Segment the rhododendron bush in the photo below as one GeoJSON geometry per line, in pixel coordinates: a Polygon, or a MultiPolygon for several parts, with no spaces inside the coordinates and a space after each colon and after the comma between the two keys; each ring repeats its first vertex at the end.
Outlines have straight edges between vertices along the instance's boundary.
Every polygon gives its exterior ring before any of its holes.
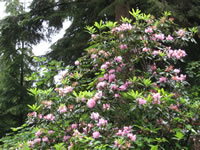
{"type": "Polygon", "coordinates": [[[156,19],[150,15],[146,15],[137,10],[131,12],[133,19],[122,18],[122,23],[110,22],[111,21],[96,23],[91,27],[86,27],[87,31],[91,34],[90,47],[86,49],[87,54],[75,62],[75,66],[67,67],[65,73],[61,75],[60,82],[55,89],[33,107],[33,112],[28,114],[27,125],[31,128],[31,132],[26,140],[18,142],[18,149],[66,149],[70,150],[89,149],[93,150],[122,149],[191,149],[195,144],[198,139],[199,129],[199,101],[192,101],[185,90],[186,78],[177,62],[181,62],[187,54],[183,48],[189,40],[193,40],[192,35],[195,29],[179,29],[170,17],[170,13],[165,12],[163,17],[156,19]]]}

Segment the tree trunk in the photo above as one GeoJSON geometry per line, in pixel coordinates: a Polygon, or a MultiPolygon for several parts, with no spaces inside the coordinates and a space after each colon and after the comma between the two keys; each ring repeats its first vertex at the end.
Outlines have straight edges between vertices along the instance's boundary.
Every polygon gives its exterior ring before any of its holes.
{"type": "Polygon", "coordinates": [[[120,3],[116,4],[115,9],[115,20],[120,23],[121,23],[120,19],[121,21],[121,17],[125,17],[130,18],[129,10],[130,10],[129,4],[120,3]]]}

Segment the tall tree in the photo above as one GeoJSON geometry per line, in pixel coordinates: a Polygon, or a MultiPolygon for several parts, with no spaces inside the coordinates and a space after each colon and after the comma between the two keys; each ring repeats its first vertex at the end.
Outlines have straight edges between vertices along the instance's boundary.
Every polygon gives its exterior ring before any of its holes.
{"type": "Polygon", "coordinates": [[[0,54],[1,52],[0,61],[0,89],[1,87],[0,94],[0,115],[1,119],[0,126],[1,132],[0,136],[2,136],[5,132],[9,131],[11,127],[15,127],[23,124],[26,114],[27,108],[27,104],[33,103],[33,99],[28,93],[28,88],[32,86],[32,82],[24,80],[25,78],[31,75],[33,66],[31,44],[35,44],[44,36],[40,36],[40,33],[36,33],[33,28],[30,28],[29,23],[25,25],[26,21],[26,17],[22,4],[17,0],[13,0],[15,1],[9,0],[11,1],[6,1],[7,11],[9,15],[0,21],[0,54]]]}

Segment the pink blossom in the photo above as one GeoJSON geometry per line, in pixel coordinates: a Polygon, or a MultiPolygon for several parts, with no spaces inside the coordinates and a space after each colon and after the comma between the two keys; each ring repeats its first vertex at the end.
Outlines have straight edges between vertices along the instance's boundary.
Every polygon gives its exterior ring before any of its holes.
{"type": "Polygon", "coordinates": [[[34,141],[29,141],[27,142],[30,147],[33,148],[34,144],[34,141]]]}
{"type": "Polygon", "coordinates": [[[54,131],[53,130],[49,130],[48,133],[49,134],[54,134],[54,131]]]}
{"type": "Polygon", "coordinates": [[[65,105],[61,105],[61,107],[60,105],[58,110],[60,114],[63,113],[67,112],[67,107],[65,105]]]}
{"type": "Polygon", "coordinates": [[[152,33],[153,32],[152,27],[147,27],[149,28],[145,29],[145,33],[152,33]]]}
{"type": "Polygon", "coordinates": [[[95,94],[94,99],[98,100],[101,99],[101,98],[103,95],[102,91],[99,91],[95,94]]]}
{"type": "Polygon", "coordinates": [[[167,79],[165,77],[161,77],[159,80],[161,84],[162,82],[166,83],[167,79]]]}
{"type": "Polygon", "coordinates": [[[93,39],[95,39],[97,36],[98,35],[92,34],[91,37],[93,39]]]}
{"type": "Polygon", "coordinates": [[[110,104],[103,104],[103,109],[105,110],[109,110],[110,108],[110,104]]]}
{"type": "Polygon", "coordinates": [[[99,138],[100,134],[98,131],[94,131],[96,132],[93,132],[93,138],[95,139],[99,138]]]}
{"type": "Polygon", "coordinates": [[[108,81],[109,83],[115,80],[115,74],[110,74],[109,77],[108,81]]]}
{"type": "Polygon", "coordinates": [[[138,99],[139,104],[143,105],[146,104],[147,101],[146,100],[142,98],[138,98],[137,101],[138,99]]]}
{"type": "Polygon", "coordinates": [[[73,148],[73,143],[71,141],[69,147],[68,145],[68,150],[71,150],[72,146],[73,148]]]}
{"type": "Polygon", "coordinates": [[[121,147],[121,143],[120,145],[116,139],[114,142],[115,147],[120,148],[121,147]]]}
{"type": "Polygon", "coordinates": [[[120,56],[118,56],[114,58],[114,62],[115,61],[119,63],[123,62],[122,61],[122,57],[120,56]]]}
{"type": "Polygon", "coordinates": [[[35,138],[33,142],[36,143],[40,143],[41,139],[40,138],[36,138],[36,140],[35,138]]]}
{"type": "Polygon", "coordinates": [[[49,114],[45,116],[44,115],[44,119],[51,121],[52,121],[56,118],[55,117],[53,114],[49,114]]]}
{"type": "Polygon", "coordinates": [[[90,117],[91,119],[98,120],[99,118],[99,113],[97,112],[98,113],[93,112],[90,117]]]}
{"type": "Polygon", "coordinates": [[[98,120],[100,121],[97,123],[97,126],[101,126],[99,127],[106,125],[108,123],[107,120],[106,120],[102,118],[98,120]]]}
{"type": "Polygon", "coordinates": [[[105,71],[108,67],[108,65],[104,64],[101,66],[101,69],[105,69],[105,71]]]}
{"type": "Polygon", "coordinates": [[[104,88],[107,84],[104,80],[103,82],[99,82],[97,85],[97,89],[104,88]]]}
{"type": "Polygon", "coordinates": [[[161,51],[153,51],[153,55],[159,55],[159,52],[161,51]]]}
{"type": "Polygon", "coordinates": [[[155,34],[155,38],[160,40],[164,40],[165,37],[164,34],[160,34],[162,33],[158,34],[155,34]]]}
{"type": "Polygon", "coordinates": [[[65,86],[67,87],[64,87],[63,92],[65,94],[73,91],[73,87],[69,86],[65,86]]]}
{"type": "Polygon", "coordinates": [[[116,84],[112,84],[111,87],[112,90],[117,90],[118,89],[116,84]]]}
{"type": "Polygon", "coordinates": [[[38,118],[42,119],[43,115],[42,114],[38,114],[38,118]]]}
{"type": "Polygon", "coordinates": [[[127,135],[128,139],[129,137],[131,141],[136,141],[136,135],[134,135],[130,133],[130,134],[127,135]]]}
{"type": "Polygon", "coordinates": [[[41,135],[43,133],[39,130],[35,133],[35,137],[36,135],[37,137],[41,135]]]}
{"type": "Polygon", "coordinates": [[[89,128],[92,128],[93,126],[92,122],[91,124],[90,122],[88,125],[89,128]]]}
{"type": "Polygon", "coordinates": [[[121,50],[127,49],[129,47],[125,44],[121,44],[120,47],[121,50]]]}
{"type": "Polygon", "coordinates": [[[87,103],[88,108],[93,108],[96,104],[96,100],[92,99],[89,99],[87,103]]]}
{"type": "Polygon", "coordinates": [[[76,123],[71,125],[72,129],[76,129],[78,125],[76,123]]]}
{"type": "Polygon", "coordinates": [[[110,75],[106,73],[105,75],[104,73],[104,79],[107,80],[108,80],[109,76],[110,75]]]}
{"type": "Polygon", "coordinates": [[[101,82],[105,79],[103,77],[99,77],[98,80],[100,82],[101,82]]]}
{"type": "Polygon", "coordinates": [[[145,47],[141,50],[144,52],[146,52],[150,50],[150,49],[145,47]]]}
{"type": "Polygon", "coordinates": [[[123,39],[124,38],[124,34],[120,34],[120,38],[123,39]]]}
{"type": "Polygon", "coordinates": [[[75,65],[77,66],[81,63],[78,61],[79,60],[75,61],[75,65]]]}
{"type": "Polygon", "coordinates": [[[184,81],[186,79],[186,75],[181,74],[179,78],[180,81],[184,81]]]}
{"type": "Polygon", "coordinates": [[[127,86],[125,85],[121,85],[119,88],[120,91],[125,91],[127,88],[127,86]]]}
{"type": "Polygon", "coordinates": [[[48,142],[49,140],[47,136],[43,136],[42,139],[43,142],[48,142]]]}
{"type": "Polygon", "coordinates": [[[179,109],[178,109],[177,105],[175,105],[171,104],[170,107],[172,110],[179,111],[179,109]]]}
{"type": "Polygon", "coordinates": [[[185,35],[185,31],[182,29],[181,29],[176,33],[180,36],[183,37],[185,35]]]}
{"type": "Polygon", "coordinates": [[[166,38],[167,41],[172,41],[174,38],[170,35],[169,34],[166,38]]]}
{"type": "Polygon", "coordinates": [[[156,64],[152,64],[154,65],[151,65],[151,70],[154,71],[157,69],[156,64]]]}
{"type": "Polygon", "coordinates": [[[70,139],[72,137],[70,136],[66,136],[66,134],[63,138],[63,142],[64,142],[70,139]]]}
{"type": "Polygon", "coordinates": [[[118,66],[116,70],[116,72],[121,72],[122,70],[122,68],[118,66]]]}
{"type": "Polygon", "coordinates": [[[120,94],[115,94],[115,96],[114,94],[115,98],[119,98],[120,96],[120,94]]]}
{"type": "Polygon", "coordinates": [[[109,74],[113,74],[115,71],[116,70],[113,69],[109,70],[109,74]]]}
{"type": "Polygon", "coordinates": [[[160,104],[160,100],[162,96],[160,96],[160,93],[152,93],[153,100],[152,104],[160,104]]]}
{"type": "Polygon", "coordinates": [[[174,73],[178,74],[179,72],[180,74],[180,69],[174,69],[174,73]]]}
{"type": "Polygon", "coordinates": [[[91,59],[94,59],[98,57],[96,54],[91,54],[91,59]]]}

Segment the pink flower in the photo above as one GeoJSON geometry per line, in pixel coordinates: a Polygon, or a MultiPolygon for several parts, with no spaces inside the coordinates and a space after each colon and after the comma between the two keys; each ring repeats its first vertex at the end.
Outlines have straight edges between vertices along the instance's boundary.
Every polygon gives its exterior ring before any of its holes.
{"type": "Polygon", "coordinates": [[[33,148],[34,144],[34,141],[29,141],[27,142],[30,147],[33,148]]]}
{"type": "Polygon", "coordinates": [[[153,100],[152,104],[160,104],[160,100],[162,96],[160,96],[160,93],[152,93],[153,100]]]}
{"type": "Polygon", "coordinates": [[[116,84],[112,84],[111,87],[112,90],[117,90],[118,89],[116,84]]]}
{"type": "Polygon", "coordinates": [[[175,105],[171,104],[170,107],[172,110],[179,111],[179,109],[178,109],[177,105],[175,105]]]}
{"type": "Polygon", "coordinates": [[[106,73],[105,75],[104,73],[104,79],[107,80],[108,80],[109,76],[110,75],[106,73]]]}
{"type": "Polygon", "coordinates": [[[93,132],[93,138],[95,139],[99,138],[100,134],[98,131],[94,131],[96,132],[93,132]]]}
{"type": "Polygon", "coordinates": [[[147,27],[149,28],[145,29],[145,33],[152,33],[153,32],[152,27],[147,27]]]}
{"type": "Polygon", "coordinates": [[[158,34],[155,34],[155,38],[160,40],[164,40],[165,37],[164,34],[160,34],[162,33],[158,34]]]}
{"type": "Polygon", "coordinates": [[[106,125],[108,123],[107,120],[106,120],[102,118],[98,120],[100,121],[97,123],[97,126],[101,127],[102,126],[106,125]]]}
{"type": "Polygon", "coordinates": [[[90,122],[88,125],[89,128],[92,128],[93,126],[92,122],[91,124],[90,122]]]}
{"type": "Polygon", "coordinates": [[[99,82],[97,85],[97,89],[104,88],[107,84],[104,80],[103,82],[99,82]]]}
{"type": "Polygon", "coordinates": [[[96,54],[91,54],[91,59],[94,59],[98,57],[96,54]]]}
{"type": "Polygon", "coordinates": [[[170,35],[169,34],[166,38],[167,41],[172,41],[174,38],[170,35]]]}
{"type": "Polygon", "coordinates": [[[134,135],[130,133],[130,134],[127,135],[128,139],[129,137],[131,141],[136,141],[136,135],[134,135]]]}
{"type": "Polygon", "coordinates": [[[48,133],[49,134],[54,134],[54,131],[53,130],[49,130],[48,133]]]}
{"type": "Polygon", "coordinates": [[[42,114],[38,114],[38,118],[42,119],[43,115],[42,114]]]}
{"type": "Polygon", "coordinates": [[[144,52],[150,51],[149,50],[149,48],[144,47],[142,50],[144,52]]]}
{"type": "Polygon", "coordinates": [[[113,69],[109,70],[109,74],[113,74],[115,71],[116,70],[113,69]]]}
{"type": "Polygon", "coordinates": [[[36,143],[40,143],[41,139],[40,138],[36,138],[36,140],[35,138],[33,142],[36,143]]]}
{"type": "Polygon", "coordinates": [[[101,98],[103,95],[102,91],[99,91],[95,94],[94,99],[98,100],[101,99],[101,98]]]}
{"type": "Polygon", "coordinates": [[[75,65],[77,66],[81,63],[78,61],[79,60],[75,61],[75,65]]]}
{"type": "Polygon", "coordinates": [[[121,85],[119,88],[120,91],[125,91],[127,88],[127,86],[125,85],[121,85]]]}
{"type": "Polygon", "coordinates": [[[55,117],[53,114],[49,114],[45,116],[44,115],[44,119],[51,121],[52,121],[56,118],[55,117]]]}
{"type": "Polygon", "coordinates": [[[63,142],[64,142],[70,139],[72,137],[70,136],[66,136],[66,134],[63,138],[63,142]]]}
{"type": "Polygon", "coordinates": [[[61,107],[60,105],[58,110],[60,114],[63,113],[67,112],[67,107],[65,105],[61,105],[61,107]]]}
{"type": "Polygon", "coordinates": [[[105,79],[103,77],[99,77],[98,80],[100,82],[101,82],[105,79]]]}
{"type": "Polygon", "coordinates": [[[93,39],[95,39],[97,36],[98,35],[92,34],[91,37],[93,39]]]}
{"type": "Polygon", "coordinates": [[[186,75],[181,74],[179,78],[180,81],[184,81],[186,79],[186,75]]]}
{"type": "Polygon", "coordinates": [[[180,69],[174,69],[174,73],[178,74],[179,72],[180,74],[180,69]]]}
{"type": "Polygon", "coordinates": [[[127,49],[129,47],[125,44],[121,44],[120,47],[121,50],[127,49]]]}
{"type": "Polygon", "coordinates": [[[63,92],[65,94],[73,91],[73,87],[69,86],[65,86],[67,87],[64,87],[63,92]]]}
{"type": "Polygon", "coordinates": [[[116,70],[116,72],[121,72],[122,70],[122,68],[118,66],[116,70]]]}
{"type": "Polygon", "coordinates": [[[104,64],[101,66],[101,69],[105,69],[105,71],[108,67],[108,65],[104,64]]]}
{"type": "Polygon", "coordinates": [[[42,139],[43,142],[48,142],[49,140],[47,136],[43,136],[42,139]]]}
{"type": "Polygon", "coordinates": [[[119,98],[120,96],[120,94],[115,94],[115,96],[114,94],[115,98],[119,98]]]}
{"type": "Polygon", "coordinates": [[[42,133],[39,129],[35,134],[35,136],[39,137],[42,133]]]}
{"type": "Polygon", "coordinates": [[[182,29],[181,29],[176,33],[180,36],[183,37],[185,35],[185,31],[182,29]]]}
{"type": "Polygon", "coordinates": [[[161,84],[162,82],[166,83],[166,78],[165,77],[161,77],[159,80],[161,84]]]}
{"type": "Polygon", "coordinates": [[[119,63],[123,62],[122,61],[122,57],[120,56],[118,56],[114,58],[115,61],[119,63]]]}
{"type": "Polygon", "coordinates": [[[91,119],[98,120],[99,118],[99,113],[97,113],[93,112],[90,117],[91,119]]]}
{"type": "Polygon", "coordinates": [[[77,124],[76,123],[71,125],[72,129],[76,129],[77,128],[77,124]]]}
{"type": "Polygon", "coordinates": [[[109,110],[110,108],[110,104],[103,104],[103,109],[105,110],[109,110]]]}
{"type": "Polygon", "coordinates": [[[153,55],[159,55],[159,52],[161,51],[153,51],[153,55]]]}
{"type": "Polygon", "coordinates": [[[115,80],[115,74],[110,74],[109,77],[108,81],[109,83],[115,80]]]}
{"type": "Polygon", "coordinates": [[[73,148],[73,143],[71,141],[69,147],[68,145],[68,150],[71,150],[72,146],[73,148]]]}
{"type": "Polygon", "coordinates": [[[96,104],[96,100],[92,99],[89,99],[87,103],[88,108],[93,108],[96,104]]]}
{"type": "Polygon", "coordinates": [[[144,105],[142,104],[146,104],[147,101],[146,100],[142,98],[138,98],[137,101],[138,99],[139,104],[144,105]]]}

